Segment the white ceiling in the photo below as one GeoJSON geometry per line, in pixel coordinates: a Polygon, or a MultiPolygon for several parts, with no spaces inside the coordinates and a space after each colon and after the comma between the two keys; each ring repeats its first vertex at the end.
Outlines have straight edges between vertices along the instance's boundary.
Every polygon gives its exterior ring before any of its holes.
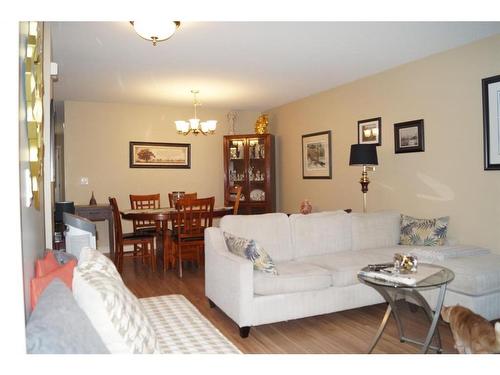
{"type": "Polygon", "coordinates": [[[59,64],[59,78],[54,87],[55,100],[72,100],[176,105],[192,105],[191,88],[200,90],[199,98],[205,107],[239,110],[262,110],[269,109],[414,60],[500,33],[500,22],[248,22],[183,22],[174,37],[155,46],[136,35],[129,22],[53,22],[52,26],[53,60],[59,64]]]}

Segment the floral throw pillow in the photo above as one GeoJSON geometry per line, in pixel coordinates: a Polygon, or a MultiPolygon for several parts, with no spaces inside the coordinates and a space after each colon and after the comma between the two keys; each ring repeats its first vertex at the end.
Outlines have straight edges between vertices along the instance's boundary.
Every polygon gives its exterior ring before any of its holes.
{"type": "Polygon", "coordinates": [[[443,217],[431,219],[419,219],[404,215],[401,215],[400,236],[400,245],[436,246],[444,245],[446,239],[449,217],[443,217]]]}
{"type": "Polygon", "coordinates": [[[254,240],[234,236],[226,232],[224,232],[225,241],[230,252],[252,261],[255,270],[257,270],[275,275],[278,274],[275,264],[267,252],[254,240]]]}

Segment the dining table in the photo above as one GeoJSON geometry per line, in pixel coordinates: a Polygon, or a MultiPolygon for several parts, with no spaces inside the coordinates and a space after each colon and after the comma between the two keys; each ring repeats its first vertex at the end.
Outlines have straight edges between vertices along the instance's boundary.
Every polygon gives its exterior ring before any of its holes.
{"type": "MultiPolygon", "coordinates": [[[[169,231],[169,224],[174,218],[178,211],[176,208],[169,207],[165,208],[145,209],[132,209],[119,211],[123,220],[152,220],[160,223],[162,241],[161,242],[163,252],[164,270],[170,269],[175,263],[175,259],[173,254],[168,231],[169,231]]],[[[214,207],[213,212],[213,218],[219,218],[233,213],[233,206],[227,206],[225,207],[214,207]]]]}

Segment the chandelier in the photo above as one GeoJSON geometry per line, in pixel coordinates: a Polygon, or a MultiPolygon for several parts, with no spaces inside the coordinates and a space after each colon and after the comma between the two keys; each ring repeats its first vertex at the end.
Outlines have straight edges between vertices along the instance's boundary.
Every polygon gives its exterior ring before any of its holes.
{"type": "Polygon", "coordinates": [[[191,90],[192,95],[193,93],[194,99],[193,103],[194,105],[194,118],[190,119],[186,121],[181,120],[175,121],[176,129],[179,134],[188,135],[186,134],[192,133],[196,135],[199,133],[201,133],[205,135],[210,134],[214,134],[216,129],[217,121],[215,120],[209,120],[202,122],[197,117],[197,106],[202,105],[198,101],[196,95],[200,92],[197,90],[191,90]]]}
{"type": "Polygon", "coordinates": [[[180,25],[180,21],[130,21],[136,32],[142,38],[152,42],[153,46],[157,46],[157,42],[164,41],[170,38],[175,32],[180,25]]]}

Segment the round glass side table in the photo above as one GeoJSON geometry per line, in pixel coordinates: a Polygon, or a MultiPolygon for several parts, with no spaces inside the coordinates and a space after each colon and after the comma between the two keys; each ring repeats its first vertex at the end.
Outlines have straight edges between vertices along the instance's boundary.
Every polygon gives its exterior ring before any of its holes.
{"type": "MultiPolygon", "coordinates": [[[[422,280],[417,281],[415,285],[408,285],[369,276],[362,274],[358,274],[358,279],[364,284],[374,288],[385,300],[388,303],[386,311],[381,323],[367,353],[371,353],[378,342],[386,326],[391,312],[396,322],[401,342],[410,342],[415,344],[422,345],[421,353],[427,353],[429,347],[441,354],[441,341],[439,333],[436,329],[445,295],[447,286],[454,278],[454,273],[449,269],[444,267],[422,263],[418,267],[435,268],[436,272],[422,280]],[[430,323],[430,327],[427,334],[424,342],[422,342],[409,338],[404,335],[404,331],[400,316],[400,312],[396,302],[403,297],[408,297],[414,300],[423,308],[430,323]],[[439,288],[439,293],[435,309],[433,310],[419,291],[439,288]],[[437,335],[438,346],[431,346],[432,338],[437,335]]],[[[365,267],[360,271],[365,272],[370,272],[369,267],[365,267]]]]}

